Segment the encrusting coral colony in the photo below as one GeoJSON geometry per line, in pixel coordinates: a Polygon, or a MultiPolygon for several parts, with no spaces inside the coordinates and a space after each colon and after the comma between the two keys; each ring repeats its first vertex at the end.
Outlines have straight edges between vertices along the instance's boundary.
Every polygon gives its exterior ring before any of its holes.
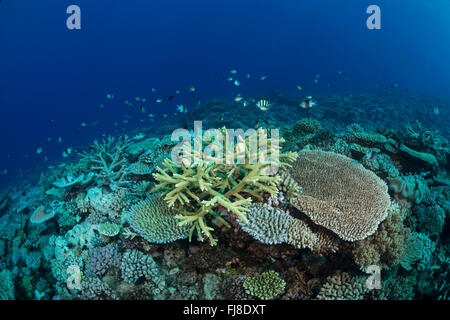
{"type": "Polygon", "coordinates": [[[334,133],[314,118],[303,118],[292,125],[280,127],[281,140],[276,144],[270,129],[259,128],[248,136],[233,137],[225,127],[218,129],[215,137],[204,138],[202,144],[217,152],[207,153],[185,143],[181,157],[173,158],[171,152],[176,144],[169,135],[132,139],[126,136],[94,142],[93,146],[62,165],[52,167],[42,173],[38,183],[10,189],[0,195],[0,299],[425,299],[449,299],[449,247],[448,228],[450,181],[447,173],[449,149],[446,141],[436,132],[426,130],[420,123],[400,130],[382,129],[367,132],[359,124],[351,124],[343,132],[334,133]],[[255,141],[268,147],[263,157],[251,162],[255,141]],[[372,267],[379,268],[381,283],[375,287],[368,285],[372,267]],[[216,151],[223,145],[223,154],[216,151]]]}

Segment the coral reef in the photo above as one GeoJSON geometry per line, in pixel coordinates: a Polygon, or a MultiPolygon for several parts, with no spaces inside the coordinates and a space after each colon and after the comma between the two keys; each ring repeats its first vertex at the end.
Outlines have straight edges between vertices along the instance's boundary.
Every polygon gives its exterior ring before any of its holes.
{"type": "Polygon", "coordinates": [[[267,300],[272,299],[280,294],[284,291],[286,284],[284,280],[279,277],[279,274],[271,270],[272,271],[265,272],[257,276],[249,277],[244,281],[243,286],[245,289],[247,294],[258,297],[260,299],[267,300]]]}
{"type": "MultiPolygon", "coordinates": [[[[449,175],[448,120],[423,118],[417,123],[410,111],[398,112],[397,105],[406,102],[396,95],[324,95],[317,98],[319,107],[299,110],[297,98],[270,93],[271,108],[263,113],[248,98],[247,105],[215,99],[191,108],[192,116],[204,120],[204,126],[218,127],[260,128],[241,135],[223,128],[201,137],[202,146],[173,142],[169,133],[176,127],[184,127],[185,117],[174,117],[168,123],[145,129],[144,137],[108,137],[101,143],[97,141],[79,157],[66,157],[63,162],[49,164],[33,178],[20,181],[0,192],[0,299],[107,299],[237,299],[346,299],[446,299],[450,298],[449,253],[450,179],[449,175]],[[381,289],[369,290],[366,284],[369,266],[381,267],[381,289]],[[259,161],[251,161],[256,141],[268,147],[258,151],[259,161]],[[282,138],[277,145],[275,128],[280,128],[282,138]],[[381,116],[385,108],[378,108],[382,103],[391,117],[381,116]]],[[[409,97],[417,105],[436,102],[427,98],[409,97]]]]}

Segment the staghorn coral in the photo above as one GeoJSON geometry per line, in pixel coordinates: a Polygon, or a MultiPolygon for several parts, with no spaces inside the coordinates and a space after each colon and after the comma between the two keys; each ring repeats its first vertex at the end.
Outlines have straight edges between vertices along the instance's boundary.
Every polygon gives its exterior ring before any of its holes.
{"type": "Polygon", "coordinates": [[[160,194],[155,194],[133,206],[128,215],[128,222],[133,229],[146,240],[152,243],[166,243],[187,238],[190,228],[189,224],[181,226],[177,225],[177,220],[175,219],[176,211],[168,206],[160,194]]]}
{"type": "Polygon", "coordinates": [[[365,295],[369,291],[361,279],[351,276],[347,273],[343,272],[344,273],[338,273],[332,276],[327,277],[327,281],[321,288],[319,293],[316,298],[320,300],[363,300],[365,295]]]}
{"type": "Polygon", "coordinates": [[[353,241],[364,239],[375,232],[380,222],[386,218],[390,200],[385,183],[372,172],[363,168],[364,167],[349,158],[332,152],[316,151],[301,151],[291,170],[291,174],[302,189],[302,194],[295,198],[291,199],[291,204],[304,213],[315,223],[332,231],[344,240],[353,241]]]}
{"type": "MultiPolygon", "coordinates": [[[[179,163],[166,159],[164,163],[164,169],[157,168],[158,172],[152,176],[160,183],[155,187],[164,194],[169,207],[177,207],[181,212],[175,217],[180,220],[181,225],[192,224],[189,237],[190,240],[195,230],[199,239],[203,242],[203,234],[209,239],[211,245],[217,244],[211,233],[213,229],[207,225],[206,217],[212,215],[226,226],[230,226],[216,211],[217,206],[222,206],[245,222],[247,221],[245,214],[249,209],[243,206],[252,202],[251,196],[261,200],[263,192],[274,196],[278,192],[277,185],[281,177],[266,175],[273,164],[282,169],[290,165],[282,160],[292,161],[296,158],[296,153],[279,154],[280,161],[273,156],[278,154],[280,147],[269,139],[265,130],[259,129],[245,139],[238,135],[238,145],[230,147],[234,142],[230,138],[230,132],[225,128],[216,131],[216,137],[207,148],[211,151],[219,149],[224,152],[218,153],[214,159],[211,154],[204,160],[197,160],[191,163],[191,156],[196,154],[195,147],[193,154],[189,144],[188,149],[188,155],[184,155],[183,161],[179,163]],[[258,159],[255,150],[257,140],[260,145],[270,145],[274,154],[258,159]]],[[[197,159],[202,157],[197,154],[197,159]]]]}
{"type": "Polygon", "coordinates": [[[86,163],[91,164],[91,168],[96,174],[97,184],[102,185],[120,184],[124,183],[125,169],[124,165],[127,161],[124,155],[125,149],[129,146],[130,142],[128,136],[121,137],[116,141],[113,137],[109,136],[105,142],[105,139],[101,145],[96,139],[91,147],[91,153],[87,152],[80,153],[82,163],[86,163]]]}
{"type": "Polygon", "coordinates": [[[269,300],[274,298],[282,293],[285,289],[286,284],[284,280],[280,278],[279,274],[272,270],[259,275],[251,277],[249,277],[244,281],[243,286],[246,291],[246,293],[264,300],[269,300]]]}

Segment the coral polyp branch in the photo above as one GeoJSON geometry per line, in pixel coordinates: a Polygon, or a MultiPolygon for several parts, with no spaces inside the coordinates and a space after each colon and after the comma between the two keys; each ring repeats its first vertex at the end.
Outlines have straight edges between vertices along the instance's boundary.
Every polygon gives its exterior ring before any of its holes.
{"type": "MultiPolygon", "coordinates": [[[[265,171],[272,165],[281,168],[290,166],[289,161],[295,160],[297,154],[292,152],[284,154],[280,153],[278,144],[272,146],[272,140],[263,135],[261,139],[262,128],[245,139],[238,135],[238,142],[232,153],[228,154],[230,137],[225,127],[219,131],[225,145],[223,154],[224,158],[219,161],[206,161],[198,158],[187,167],[183,162],[177,163],[169,159],[164,160],[163,168],[157,168],[157,173],[152,174],[159,184],[155,188],[162,192],[169,207],[175,207],[181,213],[176,216],[181,226],[192,222],[191,236],[195,230],[201,242],[205,235],[213,246],[218,242],[211,235],[212,228],[207,225],[209,217],[213,216],[226,225],[229,225],[224,218],[217,215],[215,211],[216,207],[222,207],[235,215],[242,221],[247,221],[246,213],[249,209],[245,206],[251,203],[253,198],[261,199],[265,193],[273,196],[278,193],[278,185],[281,177],[277,175],[271,176],[267,175],[265,171]],[[271,152],[266,152],[264,158],[257,161],[250,161],[256,138],[259,138],[259,145],[271,146],[271,152]],[[238,157],[237,153],[245,154],[245,161],[237,161],[238,157]],[[233,159],[233,164],[226,161],[226,156],[233,159]]],[[[219,146],[218,139],[211,141],[215,146],[219,146]]],[[[187,156],[194,156],[193,152],[187,156]]]]}

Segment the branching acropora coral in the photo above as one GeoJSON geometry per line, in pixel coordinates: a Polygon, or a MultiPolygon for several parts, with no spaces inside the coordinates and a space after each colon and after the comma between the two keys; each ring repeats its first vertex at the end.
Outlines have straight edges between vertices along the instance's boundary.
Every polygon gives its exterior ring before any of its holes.
{"type": "MultiPolygon", "coordinates": [[[[232,146],[230,135],[226,127],[217,131],[216,137],[208,147],[214,150],[222,148],[221,159],[217,154],[213,162],[211,158],[204,160],[197,160],[192,163],[186,157],[179,163],[166,159],[164,163],[164,170],[158,167],[154,177],[159,183],[156,188],[164,194],[169,207],[175,207],[181,212],[175,217],[180,220],[179,225],[192,224],[189,236],[190,240],[195,230],[199,240],[203,242],[203,234],[209,239],[212,246],[218,242],[211,234],[212,228],[207,225],[207,217],[211,215],[229,227],[228,222],[218,214],[216,207],[221,206],[233,213],[243,222],[247,222],[246,213],[249,209],[244,206],[252,202],[252,197],[262,199],[262,195],[266,193],[275,196],[278,192],[277,186],[280,176],[269,176],[266,171],[275,163],[281,169],[291,166],[287,163],[296,159],[296,153],[279,153],[280,146],[267,137],[265,130],[259,129],[245,139],[239,136],[237,146],[232,146]],[[271,151],[261,160],[261,152],[258,161],[250,161],[254,158],[255,140],[260,145],[270,146],[271,151]],[[240,155],[244,157],[243,161],[236,161],[240,155]],[[232,155],[232,165],[228,155],[232,155]]],[[[281,139],[280,143],[285,141],[281,139]]]]}
{"type": "Polygon", "coordinates": [[[109,136],[101,145],[96,139],[91,147],[92,153],[84,152],[80,154],[82,162],[92,163],[91,170],[97,172],[97,177],[100,185],[107,185],[113,183],[123,183],[125,173],[125,169],[124,165],[126,161],[124,154],[124,150],[129,146],[131,142],[127,136],[122,137],[115,141],[114,137],[109,136]]]}

